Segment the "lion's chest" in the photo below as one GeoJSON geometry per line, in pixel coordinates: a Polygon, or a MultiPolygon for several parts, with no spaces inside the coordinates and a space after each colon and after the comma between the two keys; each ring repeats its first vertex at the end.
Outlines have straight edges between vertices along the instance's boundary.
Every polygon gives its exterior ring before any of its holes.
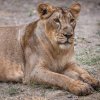
{"type": "Polygon", "coordinates": [[[71,56],[66,54],[66,55],[61,56],[63,55],[59,55],[53,59],[52,63],[51,61],[52,65],[51,63],[52,67],[51,65],[50,68],[52,71],[59,72],[61,72],[66,68],[68,67],[66,66],[68,62],[69,64],[71,57],[70,59],[71,56]]]}

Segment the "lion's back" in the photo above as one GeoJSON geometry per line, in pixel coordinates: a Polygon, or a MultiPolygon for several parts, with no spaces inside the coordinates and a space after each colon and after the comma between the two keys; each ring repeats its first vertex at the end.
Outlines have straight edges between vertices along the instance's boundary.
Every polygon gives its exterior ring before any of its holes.
{"type": "Polygon", "coordinates": [[[23,68],[23,61],[22,52],[20,44],[19,44],[17,39],[18,35],[19,29],[18,27],[0,27],[0,79],[1,81],[3,76],[4,77],[8,74],[10,73],[6,70],[10,69],[10,71],[17,70],[17,67],[21,68],[20,67],[22,66],[23,68]]]}

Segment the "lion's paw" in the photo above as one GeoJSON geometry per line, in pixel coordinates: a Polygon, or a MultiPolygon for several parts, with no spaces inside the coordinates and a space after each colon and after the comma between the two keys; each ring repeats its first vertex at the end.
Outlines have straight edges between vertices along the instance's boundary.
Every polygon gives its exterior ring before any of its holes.
{"type": "Polygon", "coordinates": [[[87,95],[92,93],[93,91],[93,89],[89,84],[85,83],[81,82],[83,81],[76,80],[78,81],[74,81],[70,86],[69,91],[70,91],[76,95],[87,95]]]}

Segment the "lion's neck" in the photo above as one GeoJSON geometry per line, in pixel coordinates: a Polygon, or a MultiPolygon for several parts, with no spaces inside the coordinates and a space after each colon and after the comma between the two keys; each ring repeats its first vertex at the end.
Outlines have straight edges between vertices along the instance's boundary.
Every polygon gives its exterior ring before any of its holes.
{"type": "MultiPolygon", "coordinates": [[[[56,46],[52,45],[51,40],[50,42],[48,38],[45,34],[45,28],[43,24],[38,21],[34,24],[30,24],[30,25],[27,29],[26,33],[24,37],[25,41],[23,42],[27,42],[24,44],[26,44],[26,48],[32,49],[31,50],[31,55],[35,55],[34,54],[36,55],[35,59],[41,59],[47,63],[47,67],[53,71],[59,71],[57,72],[62,71],[58,69],[62,69],[63,70],[65,65],[70,61],[73,55],[74,48],[73,44],[69,49],[62,49],[56,46]],[[53,67],[50,66],[55,66],[53,67]]],[[[27,49],[26,52],[27,54],[27,49]]]]}

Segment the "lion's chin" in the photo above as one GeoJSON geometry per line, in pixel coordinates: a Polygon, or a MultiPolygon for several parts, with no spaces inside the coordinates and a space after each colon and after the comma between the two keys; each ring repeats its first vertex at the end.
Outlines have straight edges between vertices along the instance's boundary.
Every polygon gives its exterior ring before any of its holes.
{"type": "Polygon", "coordinates": [[[71,44],[67,43],[65,44],[59,44],[59,47],[62,49],[69,49],[71,46],[71,44]]]}

